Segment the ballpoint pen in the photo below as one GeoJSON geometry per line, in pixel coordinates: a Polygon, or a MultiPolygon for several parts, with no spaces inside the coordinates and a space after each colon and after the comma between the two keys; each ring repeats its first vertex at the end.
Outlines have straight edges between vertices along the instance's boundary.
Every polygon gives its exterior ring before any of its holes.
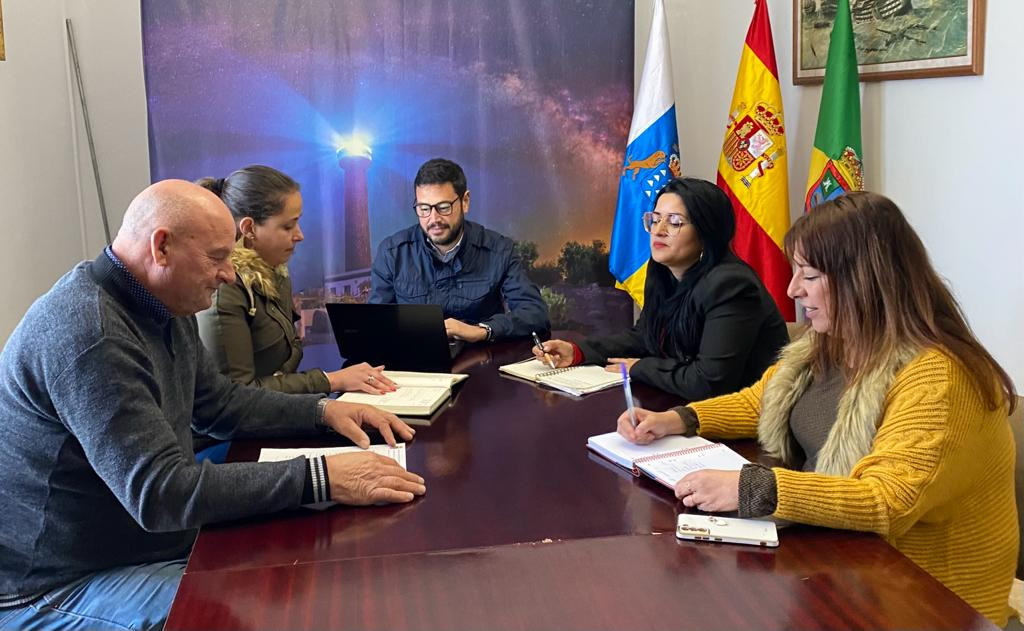
{"type": "Polygon", "coordinates": [[[627,409],[630,419],[631,424],[634,429],[637,427],[637,421],[634,404],[627,367],[626,363],[621,363],[620,367],[623,383],[624,392],[627,409]]]}
{"type": "Polygon", "coordinates": [[[535,345],[542,353],[546,361],[550,368],[555,369],[556,367],[550,355],[544,348],[536,332],[531,330],[531,334],[535,343],[535,345]]]}

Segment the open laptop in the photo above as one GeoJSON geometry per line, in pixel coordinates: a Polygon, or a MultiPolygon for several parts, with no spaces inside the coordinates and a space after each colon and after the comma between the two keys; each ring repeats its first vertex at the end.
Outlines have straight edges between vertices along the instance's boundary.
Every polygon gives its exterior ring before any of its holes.
{"type": "Polygon", "coordinates": [[[327,303],[326,307],[339,351],[347,366],[364,361],[373,365],[385,365],[387,369],[432,372],[451,372],[453,356],[461,349],[461,345],[449,343],[445,330],[442,310],[440,305],[328,303],[327,303]]]}

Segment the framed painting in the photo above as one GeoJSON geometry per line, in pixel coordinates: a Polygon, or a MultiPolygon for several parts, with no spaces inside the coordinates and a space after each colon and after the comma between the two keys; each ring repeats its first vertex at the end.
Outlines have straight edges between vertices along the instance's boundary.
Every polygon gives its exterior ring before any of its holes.
{"type": "MultiPolygon", "coordinates": [[[[849,0],[860,80],[869,81],[983,74],[985,0],[849,0]]],[[[793,84],[820,83],[823,78],[832,26],[839,0],[794,0],[794,53],[793,84]]]]}

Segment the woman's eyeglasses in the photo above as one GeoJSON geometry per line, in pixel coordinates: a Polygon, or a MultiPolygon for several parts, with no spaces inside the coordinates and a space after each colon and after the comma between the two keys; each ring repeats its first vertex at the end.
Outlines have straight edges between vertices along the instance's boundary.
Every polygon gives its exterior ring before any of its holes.
{"type": "Polygon", "coordinates": [[[665,222],[667,232],[670,236],[678,233],[683,227],[692,223],[679,214],[672,213],[665,215],[655,212],[645,212],[642,216],[642,220],[645,231],[649,233],[653,232],[658,224],[665,222]]]}

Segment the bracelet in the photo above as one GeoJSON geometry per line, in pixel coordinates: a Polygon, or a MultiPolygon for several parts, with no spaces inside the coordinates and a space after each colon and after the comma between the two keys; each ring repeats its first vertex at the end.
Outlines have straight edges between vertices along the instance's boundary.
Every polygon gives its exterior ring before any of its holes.
{"type": "Polygon", "coordinates": [[[326,408],[331,399],[327,397],[322,397],[317,402],[317,406],[315,411],[314,424],[320,427],[329,427],[325,419],[326,408]]]}

